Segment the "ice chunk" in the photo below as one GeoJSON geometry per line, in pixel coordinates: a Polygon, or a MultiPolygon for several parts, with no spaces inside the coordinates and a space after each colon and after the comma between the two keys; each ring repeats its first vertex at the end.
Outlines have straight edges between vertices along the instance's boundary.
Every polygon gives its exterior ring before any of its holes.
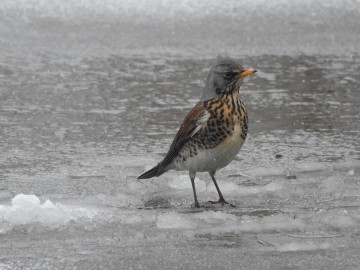
{"type": "Polygon", "coordinates": [[[66,225],[73,221],[85,224],[91,222],[98,213],[98,210],[81,207],[69,206],[59,203],[54,204],[49,199],[42,204],[38,196],[33,195],[17,194],[11,201],[11,205],[0,205],[0,233],[6,232],[17,226],[24,225],[39,225],[53,229],[66,225]]]}
{"type": "Polygon", "coordinates": [[[17,207],[31,208],[31,207],[35,206],[35,207],[40,205],[40,200],[37,196],[33,195],[29,195],[19,194],[12,199],[12,206],[17,207]]]}

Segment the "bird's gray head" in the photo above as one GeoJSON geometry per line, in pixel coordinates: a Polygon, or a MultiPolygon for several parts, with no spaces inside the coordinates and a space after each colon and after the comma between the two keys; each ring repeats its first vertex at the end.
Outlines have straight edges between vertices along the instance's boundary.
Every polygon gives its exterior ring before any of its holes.
{"type": "Polygon", "coordinates": [[[243,80],[243,77],[252,74],[257,71],[253,69],[246,69],[236,61],[231,59],[220,59],[216,65],[212,67],[207,78],[205,88],[203,92],[201,100],[204,101],[209,100],[223,94],[232,93],[236,91],[238,92],[243,80]]]}

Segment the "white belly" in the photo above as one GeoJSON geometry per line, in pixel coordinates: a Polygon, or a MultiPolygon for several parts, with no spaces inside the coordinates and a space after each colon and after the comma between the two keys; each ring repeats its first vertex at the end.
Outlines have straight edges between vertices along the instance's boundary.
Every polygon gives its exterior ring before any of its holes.
{"type": "Polygon", "coordinates": [[[203,150],[198,152],[198,154],[192,157],[188,157],[185,161],[181,163],[175,162],[175,169],[180,170],[187,170],[193,172],[197,172],[214,171],[222,168],[229,164],[236,156],[239,152],[244,142],[244,141],[240,136],[241,131],[240,126],[236,126],[233,132],[231,137],[228,138],[216,147],[212,149],[203,150]]]}

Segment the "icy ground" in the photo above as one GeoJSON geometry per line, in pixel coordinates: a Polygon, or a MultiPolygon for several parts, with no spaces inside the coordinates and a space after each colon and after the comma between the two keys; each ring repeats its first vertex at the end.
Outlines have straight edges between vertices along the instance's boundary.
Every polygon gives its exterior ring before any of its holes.
{"type": "MultiPolygon", "coordinates": [[[[358,176],[359,162],[352,163],[339,163],[336,167],[323,164],[304,164],[293,172],[297,179],[288,179],[282,172],[257,168],[246,172],[250,176],[226,177],[226,181],[220,181],[223,192],[228,200],[238,205],[238,208],[220,207],[197,209],[191,208],[191,188],[186,176],[170,176],[150,182],[128,182],[123,190],[119,190],[113,195],[108,194],[84,195],[74,199],[63,200],[53,198],[54,202],[31,195],[20,194],[11,199],[11,203],[0,205],[2,265],[4,269],[26,266],[32,269],[43,268],[115,268],[119,266],[133,269],[164,267],[192,268],[196,265],[199,269],[212,268],[237,269],[240,262],[245,270],[249,267],[274,269],[279,265],[297,268],[315,268],[331,264],[330,268],[356,269],[358,261],[360,222],[358,176]]],[[[202,201],[215,198],[216,194],[210,182],[202,178],[196,181],[202,201]]]]}
{"type": "Polygon", "coordinates": [[[166,1],[127,1],[98,0],[88,1],[2,0],[0,6],[0,269],[358,269],[360,248],[360,114],[359,1],[282,1],[255,0],[243,5],[241,1],[166,1]],[[238,207],[212,206],[206,202],[218,198],[208,174],[198,173],[196,181],[198,196],[204,208],[194,210],[191,184],[186,172],[169,172],[158,178],[138,181],[137,176],[153,166],[164,156],[185,113],[198,101],[208,70],[219,53],[243,59],[244,66],[257,68],[258,72],[246,80],[241,90],[241,96],[248,109],[250,125],[247,141],[237,158],[227,167],[217,173],[218,183],[226,199],[238,207]]]}

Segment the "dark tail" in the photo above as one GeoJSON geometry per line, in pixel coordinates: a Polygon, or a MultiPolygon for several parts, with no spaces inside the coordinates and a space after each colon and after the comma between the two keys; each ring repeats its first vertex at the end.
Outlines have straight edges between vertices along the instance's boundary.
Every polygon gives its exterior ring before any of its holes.
{"type": "Polygon", "coordinates": [[[163,165],[162,167],[160,162],[158,165],[146,172],[138,177],[138,179],[148,179],[157,176],[159,176],[165,172],[163,165]]]}

